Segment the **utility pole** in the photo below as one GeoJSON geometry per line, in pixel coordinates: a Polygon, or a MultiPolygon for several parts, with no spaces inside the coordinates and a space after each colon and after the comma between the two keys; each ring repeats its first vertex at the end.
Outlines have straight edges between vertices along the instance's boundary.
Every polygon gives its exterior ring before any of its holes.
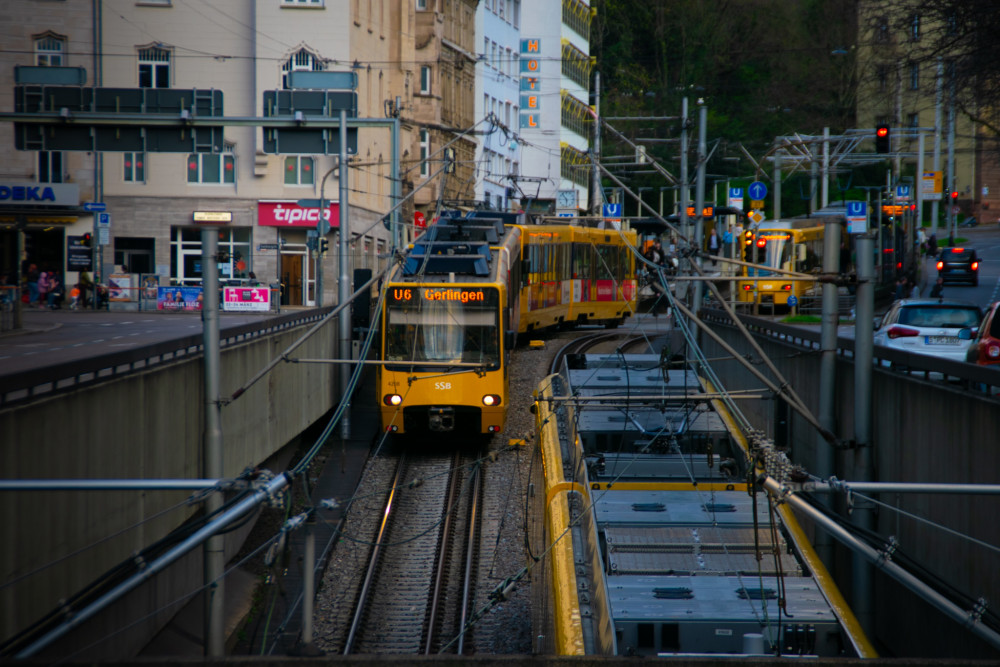
{"type": "MultiPolygon", "coordinates": [[[[688,227],[689,222],[687,217],[688,199],[688,137],[687,133],[688,121],[688,100],[685,96],[682,101],[680,144],[680,191],[679,222],[683,235],[690,240],[690,231],[688,227]]],[[[689,267],[682,265],[681,270],[689,267]]]]}
{"type": "MultiPolygon", "coordinates": [[[[955,85],[954,74],[951,72],[949,83],[948,131],[948,166],[947,187],[949,194],[956,192],[957,183],[955,175],[955,125],[956,121],[955,108],[955,85]]],[[[949,243],[953,245],[956,228],[955,223],[954,207],[951,199],[945,202],[949,237],[949,243]]]]}
{"type": "MultiPolygon", "coordinates": [[[[939,57],[937,62],[936,83],[935,108],[934,144],[933,163],[933,168],[936,173],[940,173],[941,167],[941,144],[942,122],[943,82],[943,60],[939,57]]],[[[936,235],[938,231],[939,211],[939,200],[935,198],[932,202],[931,216],[932,220],[932,234],[936,235]]]]}
{"type": "MultiPolygon", "coordinates": [[[[857,288],[855,333],[854,384],[855,463],[854,468],[854,479],[862,482],[871,480],[873,463],[872,425],[871,421],[872,409],[873,322],[874,304],[874,279],[872,238],[868,231],[857,237],[857,288]]],[[[872,566],[866,559],[855,553],[853,557],[852,579],[853,585],[852,607],[864,630],[872,637],[874,630],[872,595],[872,566]]],[[[855,508],[852,521],[864,531],[871,531],[875,523],[871,506],[855,508]]]]}
{"type": "MultiPolygon", "coordinates": [[[[703,101],[699,98],[699,123],[695,203],[695,229],[692,243],[696,244],[696,248],[701,251],[704,245],[704,218],[703,213],[705,205],[705,177],[707,157],[706,135],[707,129],[707,108],[703,101]]],[[[704,286],[703,282],[699,281],[694,284],[694,293],[692,311],[697,315],[701,309],[704,286]]],[[[695,255],[695,262],[699,268],[698,272],[700,276],[703,260],[700,255],[695,255]]],[[[699,328],[697,336],[701,336],[699,328]]]]}
{"type": "Polygon", "coordinates": [[[599,72],[595,72],[594,90],[595,102],[595,110],[593,130],[593,153],[592,180],[589,207],[590,212],[594,215],[600,215],[602,201],[600,171],[595,164],[600,160],[600,77],[599,72]]]}
{"type": "MultiPolygon", "coordinates": [[[[339,215],[340,230],[339,239],[339,264],[338,305],[342,306],[348,302],[351,292],[351,283],[348,272],[348,254],[350,239],[350,231],[348,211],[348,192],[347,130],[346,109],[340,109],[340,115],[339,196],[340,200],[339,215]]],[[[346,441],[350,436],[350,396],[348,390],[349,380],[351,373],[349,365],[342,365],[339,369],[341,398],[344,408],[341,418],[341,438],[346,441]]],[[[351,359],[351,308],[343,308],[339,317],[340,358],[344,360],[351,359]]]]}
{"type": "MultiPolygon", "coordinates": [[[[201,230],[203,278],[203,307],[202,312],[204,356],[204,396],[205,412],[203,462],[204,478],[221,479],[224,475],[224,467],[220,401],[219,285],[217,264],[218,228],[208,227],[201,230]]],[[[225,581],[223,576],[225,564],[224,535],[217,534],[208,538],[203,549],[205,594],[204,654],[208,657],[222,657],[225,653],[224,621],[225,581]]],[[[207,516],[214,516],[223,506],[223,495],[217,491],[206,498],[205,511],[207,516]]]]}

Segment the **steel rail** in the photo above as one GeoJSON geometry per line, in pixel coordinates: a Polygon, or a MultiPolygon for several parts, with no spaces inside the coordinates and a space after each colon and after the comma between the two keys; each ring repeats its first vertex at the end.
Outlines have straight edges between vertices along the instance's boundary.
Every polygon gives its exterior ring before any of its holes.
{"type": "Polygon", "coordinates": [[[439,610],[439,603],[444,594],[443,589],[445,585],[447,556],[449,550],[454,513],[450,509],[456,506],[461,486],[459,468],[462,456],[460,451],[455,451],[445,504],[445,519],[443,523],[436,568],[432,584],[430,612],[425,635],[424,655],[432,655],[436,623],[439,610]]]}
{"type": "Polygon", "coordinates": [[[382,544],[391,517],[396,492],[400,485],[405,467],[406,456],[401,455],[396,470],[383,512],[383,516],[371,555],[363,584],[358,596],[358,600],[352,622],[343,651],[343,655],[350,655],[353,651],[358,632],[362,624],[367,601],[380,558],[382,544]]]}

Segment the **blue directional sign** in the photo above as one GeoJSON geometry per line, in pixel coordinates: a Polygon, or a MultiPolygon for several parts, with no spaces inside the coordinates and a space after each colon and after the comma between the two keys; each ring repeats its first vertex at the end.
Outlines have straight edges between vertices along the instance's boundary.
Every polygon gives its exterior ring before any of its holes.
{"type": "Polygon", "coordinates": [[[763,200],[766,196],[768,192],[767,186],[763,182],[755,181],[748,188],[748,193],[751,200],[763,200]]]}
{"type": "Polygon", "coordinates": [[[82,205],[82,207],[85,211],[94,212],[102,212],[106,210],[106,204],[102,202],[87,202],[82,205]]]}
{"type": "Polygon", "coordinates": [[[794,295],[789,295],[788,299],[787,300],[787,305],[790,307],[794,307],[797,305],[798,301],[796,296],[794,295]]]}
{"type": "Polygon", "coordinates": [[[848,201],[846,204],[846,216],[848,223],[848,234],[866,233],[868,220],[867,209],[867,203],[862,201],[848,201]]]}
{"type": "Polygon", "coordinates": [[[603,204],[603,217],[616,219],[622,217],[622,204],[619,203],[603,204]]]}

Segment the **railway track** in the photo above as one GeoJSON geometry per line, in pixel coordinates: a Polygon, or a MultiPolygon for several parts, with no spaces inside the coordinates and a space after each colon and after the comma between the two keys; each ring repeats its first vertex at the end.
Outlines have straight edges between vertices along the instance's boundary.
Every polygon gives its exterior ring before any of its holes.
{"type": "Polygon", "coordinates": [[[339,589],[338,602],[323,611],[322,645],[325,650],[342,654],[415,654],[464,651],[465,637],[453,642],[465,625],[477,557],[476,548],[479,514],[479,476],[478,455],[458,452],[453,455],[401,455],[374,459],[364,484],[365,497],[359,499],[355,521],[348,529],[353,537],[340,541],[324,581],[339,589]]]}

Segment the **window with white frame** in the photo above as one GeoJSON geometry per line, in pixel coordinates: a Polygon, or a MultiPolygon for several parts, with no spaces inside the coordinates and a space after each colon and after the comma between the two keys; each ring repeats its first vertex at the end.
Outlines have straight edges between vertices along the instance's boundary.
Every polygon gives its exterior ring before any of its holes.
{"type": "Polygon", "coordinates": [[[429,131],[425,129],[420,129],[420,177],[427,177],[429,173],[428,157],[430,152],[430,142],[429,131]]]}
{"type": "Polygon", "coordinates": [[[282,0],[282,5],[291,6],[299,6],[320,7],[324,5],[324,0],[282,0]]]}
{"type": "Polygon", "coordinates": [[[139,88],[170,88],[170,51],[157,47],[139,49],[139,88]]]}
{"type": "Polygon", "coordinates": [[[312,157],[302,156],[286,156],[284,164],[284,183],[287,185],[312,185],[315,183],[314,170],[314,161],[312,157]]]}
{"type": "Polygon", "coordinates": [[[223,153],[194,153],[188,155],[187,166],[187,182],[192,183],[214,184],[227,183],[235,183],[235,164],[234,145],[227,142],[224,147],[223,153]]]}
{"type": "Polygon", "coordinates": [[[63,153],[56,151],[40,151],[38,154],[38,176],[37,181],[41,183],[60,183],[64,182],[63,167],[63,153]]]}
{"type": "Polygon", "coordinates": [[[427,8],[427,0],[416,0],[415,5],[416,3],[416,10],[421,11],[426,10],[427,8]]]}
{"type": "Polygon", "coordinates": [[[35,64],[38,66],[50,66],[54,67],[63,66],[65,61],[65,40],[54,35],[49,34],[35,40],[35,64]]]}
{"type": "Polygon", "coordinates": [[[513,28],[519,28],[521,8],[521,0],[511,0],[510,18],[512,22],[513,28]]]}
{"type": "Polygon", "coordinates": [[[145,182],[145,156],[143,152],[127,152],[123,154],[123,181],[128,182],[141,183],[145,182]]]}
{"type": "Polygon", "coordinates": [[[431,67],[426,65],[420,67],[420,93],[425,94],[431,94],[431,67]]]}
{"type": "Polygon", "coordinates": [[[291,56],[282,66],[282,86],[285,90],[289,88],[288,79],[288,74],[293,71],[323,71],[325,67],[323,61],[306,49],[301,49],[291,56]]]}

